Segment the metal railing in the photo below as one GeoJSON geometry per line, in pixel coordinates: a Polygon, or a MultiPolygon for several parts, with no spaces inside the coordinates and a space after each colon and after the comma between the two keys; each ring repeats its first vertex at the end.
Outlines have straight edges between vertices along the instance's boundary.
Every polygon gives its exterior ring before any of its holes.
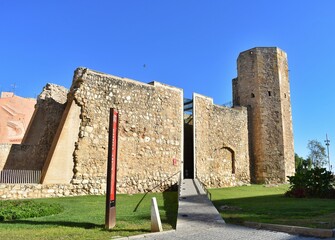
{"type": "Polygon", "coordinates": [[[15,184],[28,184],[35,183],[35,184],[40,182],[41,175],[41,171],[39,170],[17,170],[9,169],[5,169],[0,172],[0,183],[15,184]]]}

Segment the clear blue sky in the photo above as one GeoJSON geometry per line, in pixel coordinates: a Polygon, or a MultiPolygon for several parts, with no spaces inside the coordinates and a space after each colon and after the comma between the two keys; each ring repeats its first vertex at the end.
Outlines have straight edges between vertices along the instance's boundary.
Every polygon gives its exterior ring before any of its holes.
{"type": "Polygon", "coordinates": [[[291,91],[295,144],[295,152],[304,157],[308,154],[307,145],[308,140],[316,139],[324,143],[326,133],[329,133],[332,164],[335,168],[335,114],[332,106],[335,102],[335,72],[335,1],[331,0],[283,0],[279,1],[259,0],[158,0],[127,0],[111,1],[60,0],[36,1],[0,0],[0,91],[12,91],[12,85],[16,84],[15,94],[26,97],[35,97],[48,82],[70,87],[74,69],[81,66],[119,76],[146,82],[154,80],[183,88],[185,97],[190,97],[195,92],[214,98],[214,103],[221,104],[231,101],[232,97],[231,79],[236,77],[236,60],[239,52],[258,46],[276,46],[287,52],[290,72],[291,91]]]}

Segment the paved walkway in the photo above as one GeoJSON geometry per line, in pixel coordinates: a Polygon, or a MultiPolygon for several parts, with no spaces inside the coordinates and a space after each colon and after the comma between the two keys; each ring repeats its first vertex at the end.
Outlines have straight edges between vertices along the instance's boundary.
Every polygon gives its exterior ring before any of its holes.
{"type": "Polygon", "coordinates": [[[278,232],[253,229],[235,225],[225,224],[219,213],[208,198],[197,180],[190,179],[186,179],[182,181],[180,188],[180,196],[176,230],[159,233],[146,234],[127,238],[128,239],[153,239],[168,240],[172,239],[193,240],[217,240],[221,239],[234,240],[242,239],[259,240],[314,240],[319,238],[304,237],[278,232]]]}

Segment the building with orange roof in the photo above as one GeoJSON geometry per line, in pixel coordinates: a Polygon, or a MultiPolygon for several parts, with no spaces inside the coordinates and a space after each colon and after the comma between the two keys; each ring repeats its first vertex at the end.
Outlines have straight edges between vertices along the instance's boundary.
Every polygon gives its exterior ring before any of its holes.
{"type": "Polygon", "coordinates": [[[17,96],[12,92],[2,92],[0,99],[0,144],[3,143],[19,144],[22,140],[26,131],[34,111],[34,107],[36,103],[36,100],[31,98],[25,98],[17,96]]]}

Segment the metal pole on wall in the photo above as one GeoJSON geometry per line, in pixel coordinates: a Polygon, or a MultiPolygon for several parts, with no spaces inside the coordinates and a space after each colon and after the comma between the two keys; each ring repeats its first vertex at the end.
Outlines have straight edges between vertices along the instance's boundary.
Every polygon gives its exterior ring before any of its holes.
{"type": "Polygon", "coordinates": [[[329,141],[328,137],[326,133],[326,138],[325,143],[327,147],[327,153],[328,159],[329,171],[331,171],[330,158],[329,154],[329,150],[330,140],[329,141]]]}
{"type": "Polygon", "coordinates": [[[118,112],[114,109],[110,109],[109,126],[108,154],[107,171],[107,178],[106,201],[105,224],[105,229],[112,229],[116,224],[116,193],[117,171],[117,161],[118,139],[118,112]]]}

